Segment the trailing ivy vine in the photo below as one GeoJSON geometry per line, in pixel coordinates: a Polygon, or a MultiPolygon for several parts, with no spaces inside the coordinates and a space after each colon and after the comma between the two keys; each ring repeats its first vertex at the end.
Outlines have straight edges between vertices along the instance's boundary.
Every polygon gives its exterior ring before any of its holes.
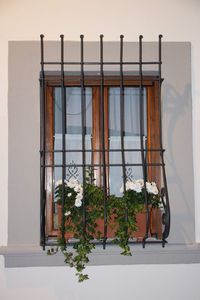
{"type": "MultiPolygon", "coordinates": [[[[68,266],[76,269],[76,273],[79,282],[86,280],[90,277],[84,271],[86,265],[89,261],[89,254],[95,249],[95,245],[94,241],[103,239],[102,233],[99,226],[99,222],[104,219],[103,195],[103,191],[101,187],[96,186],[92,171],[87,171],[86,182],[83,192],[83,187],[78,181],[73,179],[64,182],[64,205],[63,209],[65,221],[65,238],[61,239],[61,234],[58,235],[58,248],[48,250],[49,255],[55,254],[60,250],[64,256],[65,262],[68,266]],[[85,225],[83,222],[83,208],[86,212],[86,219],[85,225]],[[72,248],[69,236],[73,236],[74,243],[72,248]],[[84,192],[84,205],[82,205],[83,197],[84,192]]],[[[126,190],[120,189],[122,196],[118,197],[114,195],[109,195],[107,201],[107,219],[114,232],[115,237],[114,242],[117,243],[122,250],[121,255],[132,255],[130,250],[129,241],[133,236],[137,229],[136,214],[145,210],[145,189],[143,180],[126,181],[126,190]]],[[[160,203],[160,198],[158,190],[155,183],[146,182],[146,192],[148,204],[154,207],[159,207],[160,203]]],[[[62,181],[56,182],[55,196],[59,207],[62,203],[62,181]]]]}

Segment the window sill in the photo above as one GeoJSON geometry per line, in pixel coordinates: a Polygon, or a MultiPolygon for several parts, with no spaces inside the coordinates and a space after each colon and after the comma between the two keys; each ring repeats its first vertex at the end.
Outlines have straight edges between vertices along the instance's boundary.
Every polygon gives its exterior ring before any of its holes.
{"type": "MultiPolygon", "coordinates": [[[[118,247],[109,245],[106,250],[102,250],[102,246],[97,246],[91,255],[89,265],[95,266],[102,265],[123,265],[146,264],[183,264],[200,263],[200,244],[167,244],[164,249],[160,244],[150,245],[147,244],[144,250],[141,245],[135,245],[131,246],[132,250],[132,256],[127,257],[120,255],[120,250],[118,247]]],[[[57,266],[64,266],[63,257],[61,253],[51,256],[47,255],[40,247],[0,247],[0,255],[4,255],[5,259],[5,267],[8,268],[26,267],[57,266]]]]}

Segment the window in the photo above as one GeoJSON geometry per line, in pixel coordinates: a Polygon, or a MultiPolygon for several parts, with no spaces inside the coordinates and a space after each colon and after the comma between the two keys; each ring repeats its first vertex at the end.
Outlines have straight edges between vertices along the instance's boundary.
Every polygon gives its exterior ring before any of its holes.
{"type": "MultiPolygon", "coordinates": [[[[62,176],[62,205],[64,209],[64,182],[74,178],[83,183],[83,191],[85,184],[85,172],[86,168],[92,169],[96,185],[102,187],[104,208],[103,241],[104,248],[108,237],[114,238],[112,234],[107,231],[107,203],[108,195],[112,194],[119,195],[121,186],[125,187],[128,179],[137,179],[142,178],[144,182],[144,189],[146,218],[142,225],[146,229],[140,236],[144,247],[147,237],[155,237],[160,239],[164,245],[170,229],[170,214],[166,179],[163,155],[161,121],[161,36],[159,36],[159,62],[142,62],[142,35],[139,39],[139,62],[123,62],[123,36],[120,36],[120,62],[103,62],[103,36],[100,35],[100,62],[84,62],[83,43],[83,36],[81,36],[81,62],[64,62],[64,45],[63,36],[61,36],[61,62],[44,62],[43,35],[41,38],[41,143],[41,245],[45,245],[46,241],[58,235],[60,226],[55,200],[55,184],[62,176]],[[146,184],[147,180],[156,182],[159,188],[164,210],[163,214],[158,210],[156,215],[150,212],[147,196],[146,184]],[[60,75],[44,72],[44,64],[58,64],[62,67],[60,75]],[[64,73],[64,64],[80,65],[81,73],[64,73]],[[149,74],[142,71],[142,64],[158,65],[158,72],[149,74]],[[107,74],[104,69],[105,64],[119,65],[121,72],[107,74]],[[84,64],[89,65],[100,65],[100,73],[85,72],[84,64]],[[123,71],[124,64],[139,65],[139,73],[123,71]]],[[[62,209],[61,231],[63,239],[65,234],[65,223],[64,210],[62,209]]],[[[86,231],[86,213],[83,195],[83,230],[86,231]]]]}
{"type": "MultiPolygon", "coordinates": [[[[120,78],[116,75],[108,75],[104,77],[104,133],[102,132],[101,115],[102,111],[101,104],[101,85],[99,76],[87,75],[85,78],[85,106],[84,110],[85,118],[85,161],[86,167],[93,167],[96,183],[98,185],[103,185],[103,150],[102,144],[104,142],[107,185],[107,193],[119,195],[119,191],[123,181],[122,160],[121,154],[120,101],[120,78]]],[[[57,236],[58,228],[58,217],[54,194],[55,182],[62,177],[62,99],[60,81],[60,76],[52,75],[47,75],[46,80],[45,131],[45,144],[46,154],[45,158],[46,168],[45,180],[46,200],[46,237],[50,239],[57,236]]],[[[81,112],[81,77],[78,75],[66,75],[65,80],[66,84],[65,89],[66,113],[65,136],[66,158],[66,179],[75,178],[82,183],[82,135],[81,112]]],[[[140,102],[139,85],[139,76],[127,75],[124,78],[124,146],[126,179],[135,179],[143,177],[140,147],[140,116],[139,106],[140,102]]],[[[143,81],[143,95],[144,103],[143,120],[144,128],[143,145],[145,149],[152,150],[159,149],[160,141],[159,142],[160,133],[158,93],[158,76],[144,76],[143,81]]],[[[147,177],[149,181],[155,181],[160,187],[160,156],[159,151],[145,151],[145,159],[148,166],[147,171],[147,177]]],[[[161,217],[157,215],[152,218],[151,231],[152,236],[161,236],[161,217]]]]}

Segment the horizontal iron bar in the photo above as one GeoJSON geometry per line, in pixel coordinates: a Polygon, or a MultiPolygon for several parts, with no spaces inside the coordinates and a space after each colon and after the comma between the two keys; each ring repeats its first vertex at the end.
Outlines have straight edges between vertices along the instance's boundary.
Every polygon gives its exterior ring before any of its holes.
{"type": "MultiPolygon", "coordinates": [[[[149,62],[142,62],[143,65],[158,65],[159,63],[160,62],[151,61],[149,62]]],[[[81,62],[64,62],[64,65],[81,65],[81,62]]],[[[103,62],[103,65],[120,65],[120,62],[103,62]]],[[[60,62],[43,62],[43,64],[48,65],[59,65],[62,63],[60,62]]],[[[102,63],[98,62],[84,62],[83,65],[99,65],[102,63]]],[[[137,62],[124,62],[121,64],[126,65],[138,65],[141,63],[137,62]]]]}
{"type": "MultiPolygon", "coordinates": [[[[142,152],[140,151],[149,152],[163,152],[166,150],[164,149],[142,149],[144,150],[140,149],[125,149],[122,151],[127,152],[142,152]]],[[[123,150],[119,149],[94,149],[96,150],[85,149],[84,152],[120,152],[123,150]]],[[[63,152],[63,150],[48,150],[42,151],[41,149],[40,153],[46,152],[49,153],[56,153],[63,152]]],[[[65,152],[81,152],[84,150],[80,149],[81,150],[75,149],[68,149],[70,150],[65,150],[65,152]]]]}
{"type": "MultiPolygon", "coordinates": [[[[52,165],[41,165],[41,167],[63,167],[63,165],[64,164],[57,164],[59,165],[54,164],[56,165],[50,164],[52,165]]],[[[161,166],[164,164],[160,163],[145,163],[145,166],[161,166]]],[[[85,164],[86,167],[97,167],[104,166],[104,164],[85,164]]],[[[112,167],[116,167],[124,165],[122,164],[105,164],[105,166],[112,167]]],[[[143,166],[143,164],[125,164],[125,168],[127,166],[143,166]]],[[[74,165],[70,164],[65,164],[64,166],[66,167],[70,167],[74,165]]],[[[83,165],[81,164],[75,164],[76,167],[83,167],[83,165]]]]}
{"type": "MultiPolygon", "coordinates": [[[[154,240],[148,240],[148,238],[145,242],[145,244],[162,244],[163,242],[163,240],[158,239],[154,240]]],[[[46,241],[46,246],[53,246],[58,244],[57,239],[50,240],[50,239],[46,241]]],[[[143,242],[144,241],[138,240],[129,240],[128,244],[142,244],[143,242]]],[[[109,245],[113,245],[114,243],[114,239],[116,238],[108,238],[106,244],[109,245]]],[[[75,245],[73,244],[77,243],[77,239],[72,239],[67,241],[69,245],[75,245]]],[[[104,244],[103,243],[103,241],[95,240],[94,239],[93,244],[98,245],[104,244]]],[[[165,239],[164,243],[168,244],[166,243],[168,243],[165,239]]]]}

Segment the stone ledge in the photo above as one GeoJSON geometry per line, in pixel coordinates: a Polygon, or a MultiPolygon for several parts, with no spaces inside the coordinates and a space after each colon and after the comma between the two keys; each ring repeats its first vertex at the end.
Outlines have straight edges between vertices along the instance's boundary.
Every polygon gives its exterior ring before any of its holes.
{"type": "MultiPolygon", "coordinates": [[[[123,265],[146,264],[183,264],[200,263],[200,244],[194,244],[187,245],[179,244],[167,244],[163,249],[161,245],[156,244],[150,245],[147,244],[144,250],[141,245],[131,245],[132,255],[127,257],[120,255],[120,249],[116,246],[107,246],[107,250],[103,250],[101,246],[97,246],[95,250],[90,256],[90,261],[89,265],[97,266],[100,265],[123,265]]],[[[65,266],[62,253],[58,253],[55,255],[49,256],[39,247],[11,247],[0,247],[0,255],[4,255],[5,259],[5,267],[8,268],[28,267],[55,266],[65,266]]]]}

